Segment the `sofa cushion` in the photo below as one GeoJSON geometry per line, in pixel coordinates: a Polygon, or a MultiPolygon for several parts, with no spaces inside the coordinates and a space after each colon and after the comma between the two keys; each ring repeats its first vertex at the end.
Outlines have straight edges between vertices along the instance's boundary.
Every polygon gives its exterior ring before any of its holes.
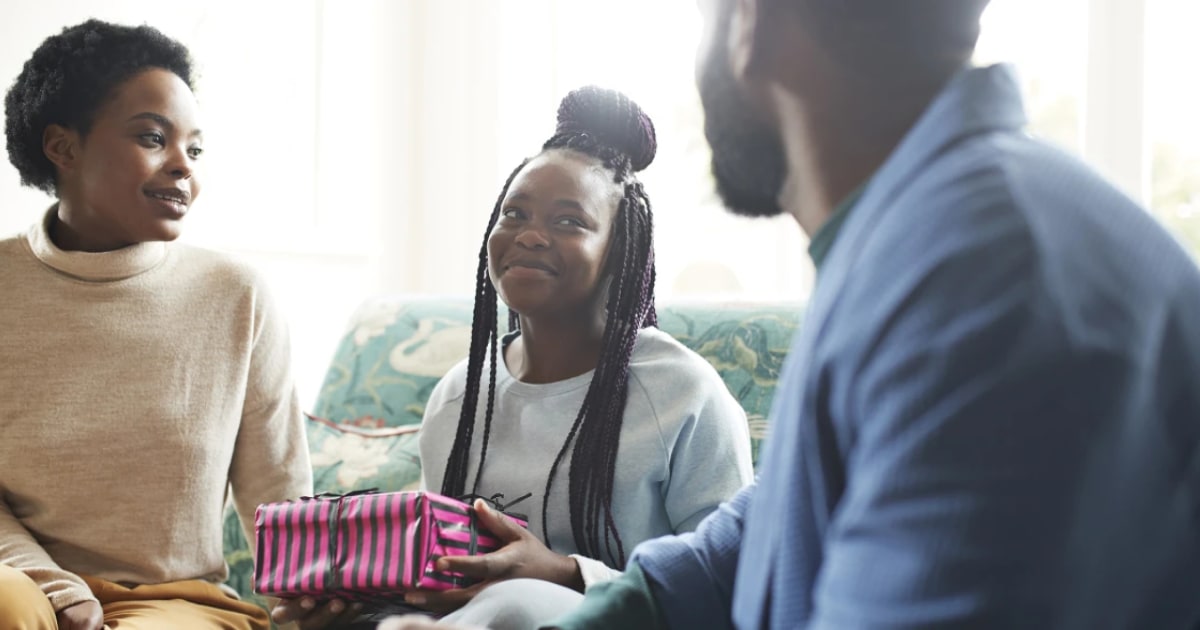
{"type": "Polygon", "coordinates": [[[420,423],[428,396],[442,375],[468,354],[472,308],[470,302],[462,299],[409,299],[392,297],[369,300],[357,310],[335,353],[313,410],[313,414],[339,425],[363,417],[377,418],[383,426],[393,427],[420,423]]]}
{"type": "Polygon", "coordinates": [[[421,473],[418,446],[418,424],[395,427],[385,426],[380,418],[366,417],[340,423],[309,415],[308,436],[315,491],[319,493],[330,492],[340,494],[360,489],[373,488],[389,491],[411,490],[418,487],[421,473]]]}

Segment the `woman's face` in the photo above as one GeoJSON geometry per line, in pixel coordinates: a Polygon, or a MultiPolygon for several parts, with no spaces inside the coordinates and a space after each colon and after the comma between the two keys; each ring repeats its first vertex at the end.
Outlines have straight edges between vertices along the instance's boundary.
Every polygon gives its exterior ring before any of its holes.
{"type": "Polygon", "coordinates": [[[592,319],[601,307],[601,289],[609,240],[621,192],[610,175],[596,159],[574,151],[558,149],[545,152],[531,160],[512,182],[501,205],[500,214],[487,242],[490,278],[504,302],[513,310],[528,318],[548,317],[552,318],[577,317],[592,319]]]}
{"type": "Polygon", "coordinates": [[[197,104],[189,87],[174,73],[160,69],[148,69],[123,82],[97,112],[87,136],[73,136],[73,146],[67,163],[59,162],[59,190],[70,216],[62,217],[94,250],[112,249],[147,241],[171,241],[180,235],[180,223],[201,190],[194,168],[201,152],[202,139],[197,119],[197,104]]]}

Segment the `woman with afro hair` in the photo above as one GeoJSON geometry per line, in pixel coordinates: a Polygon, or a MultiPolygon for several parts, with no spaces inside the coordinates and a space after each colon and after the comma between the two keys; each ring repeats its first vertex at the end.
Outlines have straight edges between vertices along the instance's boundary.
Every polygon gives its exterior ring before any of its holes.
{"type": "Polygon", "coordinates": [[[651,204],[636,174],[650,164],[657,150],[653,123],[637,104],[619,92],[586,86],[568,94],[560,104],[556,131],[537,155],[521,163],[508,178],[491,213],[480,250],[469,358],[450,370],[430,395],[422,426],[420,445],[424,485],[448,496],[502,494],[507,502],[532,494],[513,510],[529,514],[528,531],[500,517],[481,500],[474,503],[484,523],[508,544],[487,556],[441,558],[442,567],[483,580],[462,590],[407,593],[406,602],[456,621],[499,629],[534,627],[577,604],[584,589],[617,576],[633,546],[652,537],[689,531],[752,478],[750,447],[745,414],[715,370],[702,358],[656,328],[651,204]],[[497,296],[508,306],[507,335],[499,332],[497,296]]]}
{"type": "Polygon", "coordinates": [[[245,266],[216,253],[172,242],[200,191],[202,139],[192,87],[192,66],[186,47],[148,26],[130,27],[89,20],[46,39],[26,63],[4,99],[7,153],[23,182],[56,198],[41,221],[20,236],[0,241],[0,547],[0,627],[75,630],[170,628],[175,629],[266,629],[266,611],[241,601],[220,585],[228,574],[223,556],[222,511],[229,490],[247,533],[257,504],[311,494],[311,474],[301,416],[290,374],[288,337],[261,280],[245,266]]]}

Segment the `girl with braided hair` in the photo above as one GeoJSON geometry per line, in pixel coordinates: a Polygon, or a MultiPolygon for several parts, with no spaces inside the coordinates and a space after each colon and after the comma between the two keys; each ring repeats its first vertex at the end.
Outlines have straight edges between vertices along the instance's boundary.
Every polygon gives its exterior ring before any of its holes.
{"type": "MultiPolygon", "coordinates": [[[[457,609],[495,581],[531,577],[578,591],[617,575],[635,544],[650,538],[689,530],[752,478],[749,438],[744,413],[710,364],[655,327],[654,292],[655,276],[650,199],[635,175],[652,162],[657,147],[653,123],[637,104],[619,92],[586,86],[567,95],[559,105],[557,129],[538,155],[521,163],[507,179],[489,219],[479,257],[470,354],[435,387],[426,409],[420,445],[425,486],[450,496],[503,494],[508,500],[533,493],[519,508],[530,516],[528,531],[509,525],[479,500],[475,505],[509,545],[489,556],[442,559],[446,567],[484,580],[472,588],[442,593],[409,593],[408,602],[438,612],[457,609]],[[509,307],[508,334],[499,333],[497,295],[509,307]]],[[[503,626],[493,611],[454,618],[503,626]]]]}

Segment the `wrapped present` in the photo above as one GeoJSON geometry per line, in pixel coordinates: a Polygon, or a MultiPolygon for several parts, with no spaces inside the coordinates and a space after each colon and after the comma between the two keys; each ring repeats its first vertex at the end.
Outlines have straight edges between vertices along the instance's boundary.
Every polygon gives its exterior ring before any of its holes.
{"type": "MultiPolygon", "coordinates": [[[[293,501],[259,505],[255,514],[257,549],[254,580],[255,592],[264,595],[291,598],[308,595],[324,598],[337,597],[353,601],[382,601],[410,589],[445,590],[469,585],[473,581],[457,573],[437,571],[435,564],[440,557],[484,554],[498,549],[502,543],[478,524],[474,508],[462,500],[427,492],[402,492],[380,493],[370,490],[338,495],[325,494],[293,501]]],[[[488,499],[500,512],[526,497],[504,506],[497,503],[502,494],[488,499]]],[[[527,526],[523,516],[508,514],[515,522],[527,526]]]]}

